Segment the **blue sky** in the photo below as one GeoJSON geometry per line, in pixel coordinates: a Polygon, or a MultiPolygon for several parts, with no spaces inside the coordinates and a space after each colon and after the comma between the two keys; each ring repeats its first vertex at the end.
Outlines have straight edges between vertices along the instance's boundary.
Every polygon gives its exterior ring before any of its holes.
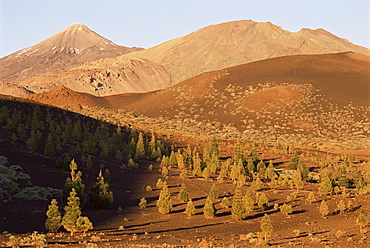
{"type": "Polygon", "coordinates": [[[117,44],[127,46],[135,46],[148,48],[168,40],[185,35],[203,27],[228,21],[238,20],[269,21],[287,30],[295,32],[303,28],[323,28],[340,37],[345,38],[353,43],[370,48],[370,0],[0,0],[0,57],[1,57],[35,44],[58,32],[73,23],[81,23],[117,44]]]}

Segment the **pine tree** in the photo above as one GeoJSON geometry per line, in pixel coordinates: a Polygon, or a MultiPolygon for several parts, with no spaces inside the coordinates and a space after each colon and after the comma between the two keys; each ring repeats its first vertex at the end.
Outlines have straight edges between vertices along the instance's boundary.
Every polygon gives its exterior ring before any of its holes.
{"type": "Polygon", "coordinates": [[[313,193],[312,191],[308,193],[307,199],[306,199],[309,204],[312,204],[312,202],[316,201],[316,197],[314,193],[314,191],[313,193]]]}
{"type": "Polygon", "coordinates": [[[190,216],[195,214],[196,212],[196,210],[192,201],[192,199],[189,199],[187,203],[186,210],[185,208],[185,213],[190,216]]]}
{"type": "Polygon", "coordinates": [[[65,213],[62,219],[62,224],[65,229],[70,232],[71,232],[71,237],[77,230],[77,225],[76,227],[77,220],[80,216],[81,215],[80,204],[80,200],[74,188],[73,187],[67,200],[67,205],[64,207],[65,213]]]}
{"type": "Polygon", "coordinates": [[[55,151],[53,142],[51,134],[49,132],[48,138],[47,136],[46,144],[44,150],[44,155],[47,156],[53,156],[55,155],[55,151]]]}
{"type": "Polygon", "coordinates": [[[224,197],[221,202],[220,204],[222,208],[229,208],[230,204],[228,198],[226,197],[224,197]]]}
{"type": "Polygon", "coordinates": [[[271,220],[269,216],[270,215],[265,214],[263,218],[261,219],[260,226],[265,239],[265,242],[267,242],[267,238],[272,235],[273,229],[273,228],[271,220]]]}
{"type": "Polygon", "coordinates": [[[322,216],[323,217],[325,218],[329,213],[329,208],[327,202],[324,200],[322,200],[320,205],[319,207],[319,211],[322,216]]]}
{"type": "Polygon", "coordinates": [[[82,182],[82,171],[74,172],[79,168],[73,159],[70,164],[71,176],[71,177],[66,179],[66,182],[63,189],[63,194],[62,201],[65,206],[67,203],[67,199],[73,187],[77,193],[78,198],[79,196],[79,201],[81,205],[80,207],[82,208],[86,200],[86,196],[84,192],[85,185],[82,182]]]}
{"type": "Polygon", "coordinates": [[[238,186],[233,197],[232,210],[232,218],[237,220],[241,220],[245,218],[246,216],[246,211],[243,196],[241,188],[238,186]]]}
{"type": "Polygon", "coordinates": [[[353,177],[355,186],[357,190],[359,190],[363,189],[366,185],[366,183],[363,177],[359,171],[357,169],[356,172],[355,172],[353,177]]]}
{"type": "Polygon", "coordinates": [[[337,204],[337,209],[340,213],[341,214],[346,210],[346,206],[343,200],[340,200],[337,204]]]}
{"type": "Polygon", "coordinates": [[[323,175],[321,179],[321,183],[319,189],[320,192],[323,193],[331,193],[333,190],[333,184],[330,176],[328,172],[322,172],[323,175]]]}
{"type": "Polygon", "coordinates": [[[139,134],[138,140],[136,146],[135,158],[145,158],[145,148],[143,134],[141,131],[139,134]]]}
{"type": "Polygon", "coordinates": [[[104,181],[108,184],[112,183],[111,182],[111,175],[109,169],[105,169],[104,172],[104,181]]]}
{"type": "Polygon", "coordinates": [[[201,160],[198,153],[195,153],[193,157],[193,169],[192,173],[194,177],[195,176],[200,177],[202,175],[201,164],[201,160]]]}
{"type": "Polygon", "coordinates": [[[34,130],[31,130],[31,137],[27,140],[26,145],[27,145],[29,150],[31,151],[35,151],[39,148],[37,148],[37,144],[35,132],[34,130]]]}
{"type": "Polygon", "coordinates": [[[276,179],[277,177],[277,176],[274,169],[272,161],[270,159],[269,164],[265,172],[265,176],[272,181],[276,179]]]}
{"type": "Polygon", "coordinates": [[[161,179],[160,177],[157,181],[156,186],[158,188],[163,188],[164,183],[161,179]]]}
{"type": "Polygon", "coordinates": [[[172,210],[172,205],[171,196],[168,190],[168,188],[166,184],[164,184],[162,189],[160,193],[159,199],[157,200],[156,205],[158,207],[158,211],[163,214],[166,214],[171,212],[172,210]]]}
{"type": "Polygon", "coordinates": [[[263,193],[259,196],[258,202],[258,206],[260,207],[264,210],[265,210],[269,208],[269,204],[267,196],[263,193]]]}
{"type": "Polygon", "coordinates": [[[180,190],[179,195],[178,193],[178,198],[179,200],[184,202],[188,202],[189,198],[187,190],[185,184],[182,184],[180,190]]]}
{"type": "Polygon", "coordinates": [[[214,199],[217,199],[219,196],[218,189],[214,183],[211,187],[209,194],[210,197],[214,199]]]}
{"type": "Polygon", "coordinates": [[[257,172],[261,175],[265,175],[266,171],[266,164],[261,160],[257,165],[257,172]]]}
{"type": "Polygon", "coordinates": [[[206,200],[206,202],[204,206],[204,215],[205,217],[210,218],[214,217],[216,212],[216,208],[215,208],[213,203],[210,197],[208,196],[206,200]]]}
{"type": "Polygon", "coordinates": [[[114,200],[113,196],[113,192],[109,190],[109,184],[105,181],[101,171],[100,171],[99,175],[97,179],[97,182],[93,183],[90,187],[89,200],[92,207],[101,209],[106,208],[110,208],[112,205],[114,200]]]}
{"type": "Polygon", "coordinates": [[[248,189],[243,199],[245,208],[247,213],[247,214],[254,210],[254,204],[255,202],[251,191],[248,189]]]}
{"type": "Polygon", "coordinates": [[[169,173],[169,171],[167,167],[166,166],[162,166],[164,167],[161,167],[161,172],[164,177],[167,177],[169,173]]]}
{"type": "Polygon", "coordinates": [[[251,189],[257,191],[261,190],[263,186],[263,182],[261,181],[259,177],[256,177],[255,180],[252,181],[251,185],[251,189]]]}
{"type": "Polygon", "coordinates": [[[202,173],[202,177],[206,179],[210,178],[210,171],[208,167],[205,167],[202,173]]]}
{"type": "Polygon", "coordinates": [[[357,218],[356,220],[356,224],[359,225],[361,229],[367,226],[367,223],[368,225],[367,219],[364,214],[361,213],[357,218]]]}
{"type": "Polygon", "coordinates": [[[46,229],[52,232],[57,232],[61,225],[61,214],[58,207],[58,203],[56,199],[52,199],[51,203],[48,207],[48,211],[46,213],[47,217],[48,217],[45,223],[45,225],[46,229]]]}
{"type": "Polygon", "coordinates": [[[123,156],[121,150],[117,150],[116,154],[115,159],[119,161],[123,161],[123,156]]]}

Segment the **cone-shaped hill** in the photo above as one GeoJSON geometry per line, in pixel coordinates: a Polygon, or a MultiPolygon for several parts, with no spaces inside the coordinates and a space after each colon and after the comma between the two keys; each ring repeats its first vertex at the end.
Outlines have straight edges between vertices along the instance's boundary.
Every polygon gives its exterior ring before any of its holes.
{"type": "Polygon", "coordinates": [[[130,48],[117,45],[93,31],[84,25],[80,24],[72,24],[72,25],[44,40],[32,46],[16,52],[0,59],[0,80],[12,83],[18,83],[25,78],[37,75],[51,71],[66,69],[76,66],[82,63],[96,60],[104,58],[116,57],[132,51],[143,50],[139,48],[130,48]]]}

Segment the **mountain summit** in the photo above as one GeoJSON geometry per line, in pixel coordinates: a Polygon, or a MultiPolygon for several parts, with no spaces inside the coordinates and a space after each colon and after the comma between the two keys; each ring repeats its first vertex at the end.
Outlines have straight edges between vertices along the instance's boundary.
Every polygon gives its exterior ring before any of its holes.
{"type": "Polygon", "coordinates": [[[143,50],[139,48],[130,48],[117,45],[93,31],[84,25],[75,23],[46,39],[32,46],[16,52],[10,55],[0,59],[0,80],[16,84],[28,77],[34,76],[52,71],[57,71],[70,68],[81,64],[82,63],[107,58],[116,57],[132,51],[143,50]]]}
{"type": "Polygon", "coordinates": [[[61,31],[41,42],[33,46],[33,50],[39,49],[39,50],[43,51],[51,49],[55,53],[78,54],[84,54],[93,53],[98,50],[103,51],[107,49],[109,50],[117,46],[109,40],[101,36],[84,25],[75,23],[71,25],[65,29],[61,31]]]}

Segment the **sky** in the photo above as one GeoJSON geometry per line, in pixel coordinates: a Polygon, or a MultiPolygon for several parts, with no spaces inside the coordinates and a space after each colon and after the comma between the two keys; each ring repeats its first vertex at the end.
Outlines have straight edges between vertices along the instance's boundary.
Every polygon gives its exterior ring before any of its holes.
{"type": "Polygon", "coordinates": [[[235,20],[251,20],[259,22],[269,21],[293,33],[303,28],[309,28],[313,29],[322,28],[355,44],[370,48],[370,0],[0,0],[0,58],[33,45],[60,31],[73,23],[81,23],[108,39],[119,45],[149,48],[171,39],[177,38],[207,26],[235,20]]]}

